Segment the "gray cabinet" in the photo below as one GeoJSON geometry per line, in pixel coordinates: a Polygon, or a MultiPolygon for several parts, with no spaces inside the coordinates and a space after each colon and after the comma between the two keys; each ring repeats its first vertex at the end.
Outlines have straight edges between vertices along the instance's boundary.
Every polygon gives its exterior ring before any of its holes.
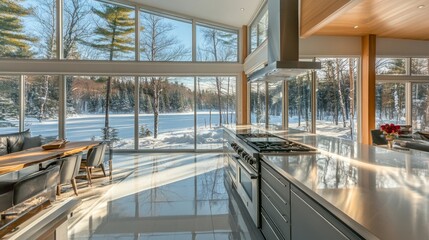
{"type": "Polygon", "coordinates": [[[266,239],[290,240],[290,183],[282,176],[266,164],[262,162],[261,165],[261,190],[260,194],[261,200],[261,210],[262,218],[261,229],[266,239]]]}
{"type": "Polygon", "coordinates": [[[362,239],[345,225],[337,219],[330,213],[324,209],[317,203],[302,192],[296,188],[292,188],[291,193],[291,219],[292,223],[291,230],[291,236],[293,240],[322,239],[334,239],[338,240],[357,239],[362,239]]]}
{"type": "Polygon", "coordinates": [[[266,240],[276,239],[281,240],[335,239],[335,240],[358,239],[362,239],[357,234],[318,203],[308,196],[271,167],[266,163],[261,161],[261,189],[260,193],[261,213],[261,230],[266,240]]]}

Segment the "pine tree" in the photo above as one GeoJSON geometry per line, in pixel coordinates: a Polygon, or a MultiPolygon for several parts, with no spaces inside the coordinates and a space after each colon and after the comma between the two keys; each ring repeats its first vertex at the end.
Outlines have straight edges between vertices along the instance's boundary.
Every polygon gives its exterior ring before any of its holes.
{"type": "Polygon", "coordinates": [[[31,12],[30,10],[25,8],[19,4],[23,0],[2,0],[0,3],[0,56],[11,57],[30,57],[32,54],[30,50],[30,44],[36,41],[35,39],[30,37],[24,33],[24,27],[21,18],[29,15],[31,12]]]}
{"type": "MultiPolygon", "coordinates": [[[[120,54],[134,51],[133,38],[135,20],[129,16],[134,11],[131,9],[112,5],[104,4],[102,9],[100,10],[92,8],[93,13],[100,17],[105,24],[95,27],[94,34],[98,37],[92,41],[95,43],[87,43],[92,47],[96,49],[108,53],[108,59],[111,61],[120,54]]],[[[105,129],[109,129],[109,118],[111,86],[112,77],[108,77],[106,84],[107,85],[105,105],[105,129]]],[[[112,131],[103,131],[105,134],[104,138],[109,139],[109,133],[112,131]]]]}

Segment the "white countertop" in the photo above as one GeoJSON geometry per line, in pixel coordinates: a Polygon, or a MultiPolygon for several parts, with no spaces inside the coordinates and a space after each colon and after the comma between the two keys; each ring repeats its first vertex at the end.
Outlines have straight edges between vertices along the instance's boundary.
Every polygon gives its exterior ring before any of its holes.
{"type": "MultiPolygon", "coordinates": [[[[296,186],[322,205],[365,238],[370,239],[429,239],[429,153],[415,150],[403,151],[396,151],[353,142],[348,140],[312,134],[292,130],[290,131],[267,131],[278,136],[306,144],[317,148],[321,154],[285,155],[263,155],[263,160],[287,178],[296,186]]],[[[249,126],[238,126],[227,129],[231,132],[260,131],[264,130],[249,126]]]]}

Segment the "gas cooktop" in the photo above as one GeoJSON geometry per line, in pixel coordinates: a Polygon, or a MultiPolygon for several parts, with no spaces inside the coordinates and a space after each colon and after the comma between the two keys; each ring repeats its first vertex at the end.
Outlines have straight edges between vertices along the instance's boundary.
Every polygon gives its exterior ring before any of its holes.
{"type": "Polygon", "coordinates": [[[276,136],[268,133],[248,133],[244,134],[237,134],[237,136],[257,151],[266,153],[269,152],[283,152],[287,153],[300,152],[300,153],[307,152],[316,152],[316,149],[311,148],[301,144],[285,139],[276,136]]]}

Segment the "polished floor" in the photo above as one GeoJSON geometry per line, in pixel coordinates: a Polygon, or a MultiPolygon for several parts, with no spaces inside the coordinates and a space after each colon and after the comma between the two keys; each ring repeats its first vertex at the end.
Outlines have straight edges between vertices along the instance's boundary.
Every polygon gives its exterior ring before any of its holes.
{"type": "Polygon", "coordinates": [[[191,240],[223,240],[260,239],[259,231],[253,226],[249,216],[237,202],[236,195],[231,192],[231,188],[224,181],[223,156],[218,154],[192,154],[188,153],[166,154],[146,154],[139,154],[115,155],[114,171],[129,172],[127,177],[107,191],[94,206],[89,207],[88,213],[69,228],[69,239],[145,239],[162,240],[166,239],[191,240]]]}

